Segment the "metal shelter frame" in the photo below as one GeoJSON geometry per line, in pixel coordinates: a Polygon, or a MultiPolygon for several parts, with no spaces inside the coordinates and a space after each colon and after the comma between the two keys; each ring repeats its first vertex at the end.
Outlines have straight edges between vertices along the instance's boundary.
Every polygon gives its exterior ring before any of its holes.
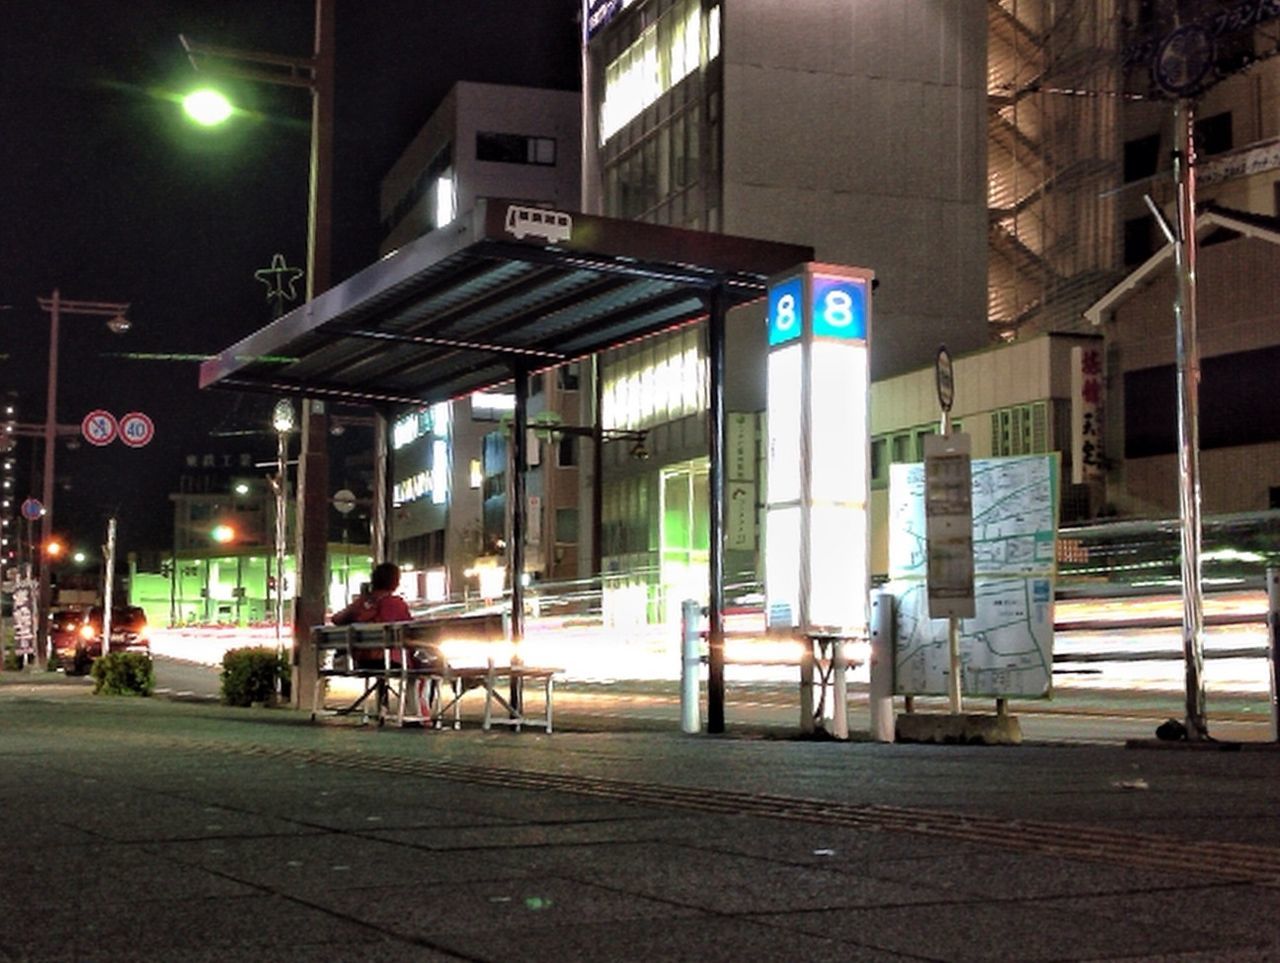
{"type": "MultiPolygon", "coordinates": [[[[812,248],[549,209],[507,199],[478,199],[475,208],[445,227],[417,239],[202,363],[199,385],[370,405],[384,418],[397,405],[420,407],[511,382],[515,389],[511,549],[507,562],[512,595],[511,634],[517,643],[524,637],[523,592],[527,405],[529,374],[694,321],[707,320],[709,365],[710,605],[709,732],[723,731],[724,484],[726,467],[725,324],[728,310],[765,297],[767,278],[814,258],[812,248]]],[[[375,491],[375,517],[386,523],[386,484],[375,491]]],[[[596,442],[605,435],[597,411],[596,442]]],[[[598,442],[596,484],[600,481],[598,442]]]]}

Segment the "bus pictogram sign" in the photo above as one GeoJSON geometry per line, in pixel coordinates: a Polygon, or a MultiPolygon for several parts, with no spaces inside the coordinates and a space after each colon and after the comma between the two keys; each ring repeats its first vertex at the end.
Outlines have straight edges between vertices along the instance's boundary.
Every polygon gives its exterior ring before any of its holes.
{"type": "Polygon", "coordinates": [[[81,429],[83,438],[89,443],[99,447],[108,445],[116,438],[119,426],[115,417],[109,411],[97,409],[88,413],[82,421],[81,429]]]}
{"type": "Polygon", "coordinates": [[[119,421],[119,432],[122,443],[130,447],[142,447],[149,443],[154,436],[154,425],[151,419],[144,412],[128,412],[119,421]]]}

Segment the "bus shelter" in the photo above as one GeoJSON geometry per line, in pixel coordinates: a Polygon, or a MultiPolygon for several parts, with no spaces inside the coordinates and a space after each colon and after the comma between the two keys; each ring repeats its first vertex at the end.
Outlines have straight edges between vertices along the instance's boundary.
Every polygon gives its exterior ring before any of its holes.
{"type": "MultiPolygon", "coordinates": [[[[200,366],[200,386],[369,405],[384,417],[400,406],[421,407],[505,384],[514,385],[512,517],[508,572],[512,596],[511,627],[516,642],[523,637],[526,439],[529,376],[536,371],[586,357],[675,326],[705,319],[709,359],[710,649],[709,729],[723,729],[724,496],[726,463],[725,372],[725,322],[730,308],[764,298],[768,278],[814,258],[812,248],[555,210],[504,199],[483,199],[451,224],[419,238],[226,349],[200,366]]],[[[373,552],[381,557],[386,530],[386,484],[375,486],[373,552]]],[[[299,490],[299,504],[328,495],[322,491],[299,490]]],[[[306,641],[308,626],[295,626],[295,642],[306,641]]],[[[374,464],[385,460],[385,439],[374,464]]]]}

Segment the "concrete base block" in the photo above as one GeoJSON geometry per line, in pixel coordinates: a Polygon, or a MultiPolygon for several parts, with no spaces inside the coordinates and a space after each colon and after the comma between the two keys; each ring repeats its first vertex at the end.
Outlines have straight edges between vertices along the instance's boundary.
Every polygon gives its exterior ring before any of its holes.
{"type": "Polygon", "coordinates": [[[898,742],[987,745],[1018,745],[1023,741],[1017,716],[992,714],[901,713],[896,716],[896,738],[898,742]]]}

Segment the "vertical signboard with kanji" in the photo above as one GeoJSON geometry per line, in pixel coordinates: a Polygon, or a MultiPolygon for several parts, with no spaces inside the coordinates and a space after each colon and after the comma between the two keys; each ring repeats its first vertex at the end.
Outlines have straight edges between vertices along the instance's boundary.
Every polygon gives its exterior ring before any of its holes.
{"type": "Polygon", "coordinates": [[[727,419],[727,505],[725,519],[727,549],[753,551],[756,545],[757,511],[756,482],[756,437],[758,416],[749,412],[729,412],[727,419]]]}
{"type": "Polygon", "coordinates": [[[1105,397],[1104,384],[1103,348],[1100,340],[1097,344],[1076,346],[1071,349],[1072,413],[1072,484],[1089,484],[1102,481],[1104,474],[1103,422],[1105,397]]]}
{"type": "Polygon", "coordinates": [[[12,608],[15,652],[21,656],[34,656],[39,619],[38,606],[39,585],[37,581],[28,577],[16,579],[12,600],[12,608]]]}

